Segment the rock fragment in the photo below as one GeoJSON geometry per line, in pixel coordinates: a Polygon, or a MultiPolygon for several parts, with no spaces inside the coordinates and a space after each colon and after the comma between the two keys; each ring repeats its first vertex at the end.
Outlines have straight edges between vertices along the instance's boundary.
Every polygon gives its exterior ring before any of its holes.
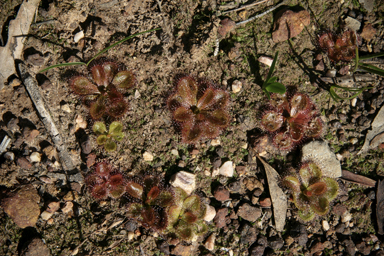
{"type": "Polygon", "coordinates": [[[36,226],[35,225],[40,214],[39,204],[40,198],[35,188],[31,185],[25,185],[20,187],[13,192],[8,192],[5,197],[5,198],[1,200],[1,204],[4,210],[11,219],[21,228],[32,226],[36,226]]]}
{"type": "Polygon", "coordinates": [[[205,248],[209,250],[209,251],[213,251],[214,249],[215,242],[215,238],[216,238],[214,234],[211,234],[207,239],[205,243],[204,244],[205,248]]]}
{"type": "Polygon", "coordinates": [[[214,207],[210,205],[206,204],[206,212],[204,218],[205,221],[209,222],[213,220],[216,215],[216,211],[214,207]]]}
{"type": "Polygon", "coordinates": [[[143,155],[144,162],[145,161],[149,162],[153,161],[154,157],[152,153],[148,152],[145,152],[143,155]]]}
{"type": "Polygon", "coordinates": [[[260,218],[262,213],[261,209],[251,206],[247,203],[244,203],[244,204],[240,206],[238,211],[237,214],[239,216],[246,220],[251,222],[255,222],[258,218],[260,218]]]}
{"type": "Polygon", "coordinates": [[[221,166],[219,170],[219,174],[227,177],[233,177],[234,170],[233,163],[232,161],[228,161],[226,162],[221,166]]]}
{"type": "Polygon", "coordinates": [[[29,241],[28,241],[26,245],[23,245],[21,251],[20,256],[50,256],[51,254],[50,250],[49,249],[46,244],[42,241],[42,239],[36,237],[29,241]]]}
{"type": "Polygon", "coordinates": [[[214,192],[214,196],[216,200],[221,201],[226,201],[230,199],[230,192],[224,187],[223,186],[219,186],[214,192]]]}
{"type": "Polygon", "coordinates": [[[170,179],[170,184],[175,187],[178,187],[184,190],[188,195],[192,193],[196,186],[195,177],[195,175],[194,174],[183,171],[181,171],[172,176],[171,181],[170,179]]]}
{"type": "Polygon", "coordinates": [[[301,33],[305,26],[308,26],[310,23],[310,15],[308,11],[304,10],[298,12],[294,12],[290,10],[285,9],[280,11],[276,14],[273,32],[272,34],[272,38],[275,43],[284,41],[296,36],[301,33]]]}

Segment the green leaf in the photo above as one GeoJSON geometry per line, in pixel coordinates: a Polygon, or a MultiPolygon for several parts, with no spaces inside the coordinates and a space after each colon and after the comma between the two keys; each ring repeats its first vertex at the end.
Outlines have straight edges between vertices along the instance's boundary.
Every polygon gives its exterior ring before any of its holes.
{"type": "Polygon", "coordinates": [[[103,122],[97,121],[99,122],[95,122],[95,124],[93,126],[93,132],[97,135],[99,135],[106,134],[107,130],[105,124],[103,122]]]}
{"type": "Polygon", "coordinates": [[[87,65],[86,63],[82,62],[69,62],[71,63],[66,63],[56,64],[43,69],[38,72],[39,73],[41,73],[53,68],[66,66],[81,65],[87,65]]]}
{"type": "Polygon", "coordinates": [[[303,220],[305,221],[309,221],[313,219],[315,216],[314,212],[310,211],[302,212],[304,211],[299,210],[298,213],[299,217],[303,220]]]}
{"type": "Polygon", "coordinates": [[[96,141],[98,145],[104,145],[106,143],[107,139],[108,139],[106,135],[101,135],[99,136],[98,136],[96,141]]]}
{"type": "Polygon", "coordinates": [[[107,152],[111,152],[116,150],[117,146],[115,142],[111,139],[110,138],[108,139],[107,140],[104,145],[104,147],[107,152]]]}
{"type": "MultiPolygon", "coordinates": [[[[271,77],[272,75],[277,61],[278,55],[279,52],[277,51],[274,58],[268,73],[266,80],[267,82],[271,77]]],[[[264,85],[266,84],[264,83],[263,87],[265,87],[264,85]]]]}
{"type": "Polygon", "coordinates": [[[112,136],[116,141],[120,141],[125,137],[124,133],[117,133],[112,136]]]}
{"type": "Polygon", "coordinates": [[[330,201],[334,199],[337,196],[339,189],[338,183],[333,179],[328,177],[323,177],[322,180],[323,181],[327,184],[327,191],[324,196],[330,201]]]}
{"type": "Polygon", "coordinates": [[[283,185],[287,186],[289,188],[293,191],[296,192],[300,192],[300,186],[301,186],[300,182],[297,177],[292,176],[288,176],[283,179],[283,185]]]}
{"type": "Polygon", "coordinates": [[[365,60],[375,58],[384,56],[384,52],[380,52],[382,53],[378,53],[364,56],[359,56],[359,61],[361,60],[365,60]]]}
{"type": "Polygon", "coordinates": [[[155,28],[157,29],[153,29],[145,31],[138,33],[135,34],[127,37],[119,41],[104,49],[98,53],[90,60],[86,63],[87,66],[96,58],[102,54],[106,52],[117,45],[122,43],[130,39],[142,34],[148,33],[162,29],[160,28],[155,28]]]}
{"type": "Polygon", "coordinates": [[[365,71],[376,74],[382,76],[384,76],[384,70],[372,65],[359,62],[359,68],[365,71]]]}
{"type": "Polygon", "coordinates": [[[114,136],[122,133],[123,127],[122,123],[118,121],[113,121],[115,122],[112,122],[109,128],[109,135],[114,136]]]}
{"type": "Polygon", "coordinates": [[[265,88],[268,92],[278,93],[280,94],[284,94],[286,92],[286,88],[283,84],[276,82],[268,84],[267,84],[265,88]]]}
{"type": "Polygon", "coordinates": [[[265,81],[265,83],[270,84],[268,83],[273,83],[279,78],[275,77],[271,77],[271,78],[265,81]]]}

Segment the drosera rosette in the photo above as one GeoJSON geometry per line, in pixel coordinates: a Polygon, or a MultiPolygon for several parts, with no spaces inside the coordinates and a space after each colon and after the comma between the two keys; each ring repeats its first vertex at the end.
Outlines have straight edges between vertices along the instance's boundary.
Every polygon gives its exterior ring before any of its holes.
{"type": "Polygon", "coordinates": [[[323,216],[329,212],[331,201],[335,199],[338,194],[339,188],[338,184],[334,179],[324,176],[319,166],[311,161],[303,163],[298,173],[292,170],[292,174],[283,178],[282,183],[288,188],[292,195],[292,201],[298,209],[298,216],[305,221],[310,221],[317,215],[323,216]]]}
{"type": "Polygon", "coordinates": [[[94,123],[93,128],[93,132],[98,136],[96,140],[97,144],[100,146],[104,146],[104,149],[108,152],[112,152],[116,150],[117,146],[116,142],[114,141],[121,141],[124,137],[124,133],[122,132],[123,128],[123,126],[121,122],[117,121],[112,122],[109,126],[109,130],[107,130],[106,125],[102,122],[99,121],[94,123]]]}
{"type": "Polygon", "coordinates": [[[216,138],[230,123],[230,116],[228,112],[229,98],[229,93],[223,89],[219,89],[215,84],[205,79],[196,79],[191,76],[185,75],[175,78],[175,91],[167,98],[167,105],[172,114],[173,119],[177,127],[181,131],[183,143],[194,144],[203,138],[212,139],[216,138]]]}
{"type": "Polygon", "coordinates": [[[201,198],[197,195],[188,195],[183,189],[179,188],[173,188],[175,195],[175,204],[170,207],[168,211],[168,222],[167,233],[172,234],[181,239],[187,242],[192,242],[197,239],[197,237],[205,234],[209,230],[205,222],[204,217],[206,213],[206,206],[202,203],[201,198]]]}
{"type": "Polygon", "coordinates": [[[69,84],[75,94],[77,94],[81,96],[85,103],[90,109],[90,115],[94,120],[98,120],[105,116],[114,119],[122,117],[128,109],[128,104],[124,98],[124,92],[136,85],[137,82],[136,77],[133,71],[127,70],[121,65],[119,65],[115,62],[105,58],[101,58],[93,61],[89,67],[90,74],[92,78],[91,80],[83,75],[78,75],[71,78],[69,84]]]}
{"type": "Polygon", "coordinates": [[[329,59],[334,63],[345,62],[349,62],[354,59],[356,54],[356,50],[361,43],[361,40],[357,33],[351,30],[347,30],[340,34],[337,34],[333,32],[328,30],[329,31],[323,31],[318,34],[318,45],[321,50],[326,53],[329,59]]]}
{"type": "Polygon", "coordinates": [[[261,116],[260,125],[263,131],[270,135],[274,146],[281,151],[285,152],[289,152],[296,146],[306,140],[319,138],[323,134],[324,124],[320,117],[320,114],[316,107],[308,95],[301,93],[294,93],[291,97],[288,92],[284,94],[272,94],[269,102],[261,116]]]}
{"type": "Polygon", "coordinates": [[[88,187],[90,191],[92,196],[96,199],[101,200],[107,199],[109,197],[116,199],[120,198],[124,194],[126,189],[127,180],[123,174],[123,173],[112,167],[112,165],[105,161],[99,163],[94,167],[94,171],[85,178],[85,182],[88,187]]]}
{"type": "Polygon", "coordinates": [[[174,195],[172,190],[164,185],[163,181],[153,175],[147,175],[143,177],[137,177],[128,181],[126,187],[126,197],[131,201],[127,208],[127,213],[128,217],[134,219],[139,222],[145,227],[162,233],[168,225],[168,217],[167,210],[174,202],[174,195]]]}

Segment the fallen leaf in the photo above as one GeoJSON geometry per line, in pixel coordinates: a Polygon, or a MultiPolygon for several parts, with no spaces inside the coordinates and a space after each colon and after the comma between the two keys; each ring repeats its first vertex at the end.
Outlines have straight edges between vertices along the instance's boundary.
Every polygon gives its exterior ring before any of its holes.
{"type": "Polygon", "coordinates": [[[29,31],[30,25],[36,12],[36,10],[39,4],[40,0],[31,0],[27,1],[23,1],[21,5],[16,18],[10,21],[8,29],[8,42],[4,47],[0,47],[0,59],[2,63],[0,70],[0,90],[4,87],[4,83],[8,81],[7,80],[12,74],[16,73],[15,64],[15,60],[22,59],[22,55],[24,46],[24,42],[29,31]]]}
{"type": "Polygon", "coordinates": [[[384,192],[384,180],[380,180],[382,181],[378,181],[377,193],[376,198],[377,198],[376,213],[378,229],[378,234],[383,235],[384,235],[384,192]]]}
{"type": "Polygon", "coordinates": [[[375,187],[376,185],[376,181],[366,177],[344,170],[343,169],[341,178],[342,178],[345,180],[356,183],[362,185],[370,187],[375,187]]]}
{"type": "Polygon", "coordinates": [[[266,173],[267,174],[267,178],[272,205],[273,209],[275,225],[277,231],[283,231],[284,229],[286,217],[287,209],[287,198],[285,194],[281,188],[280,189],[279,183],[280,177],[276,170],[273,168],[260,157],[258,156],[259,159],[263,165],[266,173]]]}
{"type": "Polygon", "coordinates": [[[375,148],[384,141],[384,135],[383,137],[384,131],[384,107],[383,105],[373,121],[371,125],[371,130],[369,130],[366,136],[364,144],[360,151],[359,150],[358,155],[366,152],[371,149],[375,148]]]}

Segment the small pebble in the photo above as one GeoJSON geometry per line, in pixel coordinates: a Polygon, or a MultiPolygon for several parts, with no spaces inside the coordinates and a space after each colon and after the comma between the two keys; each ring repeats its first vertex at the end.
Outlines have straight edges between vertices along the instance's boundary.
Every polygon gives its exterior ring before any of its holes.
{"type": "Polygon", "coordinates": [[[77,43],[81,40],[80,39],[84,38],[84,31],[83,30],[79,31],[79,32],[75,34],[74,38],[74,42],[77,43]]]}
{"type": "Polygon", "coordinates": [[[128,236],[128,241],[129,241],[133,240],[135,235],[134,232],[130,231],[129,230],[128,234],[127,238],[128,236]]]}
{"type": "Polygon", "coordinates": [[[331,69],[326,72],[326,77],[336,77],[336,70],[335,69],[331,69]]]}
{"type": "Polygon", "coordinates": [[[154,157],[152,153],[149,152],[145,152],[143,155],[144,161],[148,161],[149,162],[153,161],[154,157]]]}
{"type": "Polygon", "coordinates": [[[61,209],[63,213],[68,214],[70,216],[72,216],[73,210],[73,203],[69,201],[68,202],[67,201],[62,209],[61,209]]]}
{"type": "Polygon", "coordinates": [[[270,67],[271,67],[273,60],[273,58],[265,56],[260,56],[258,59],[258,61],[270,67]]]}
{"type": "Polygon", "coordinates": [[[21,80],[17,78],[13,78],[15,79],[12,79],[12,81],[10,81],[9,85],[13,86],[11,87],[16,87],[21,85],[21,80]]]}
{"type": "Polygon", "coordinates": [[[235,80],[232,84],[232,89],[233,93],[237,93],[241,91],[242,87],[242,82],[238,80],[235,80]]]}
{"type": "Polygon", "coordinates": [[[349,141],[350,143],[354,145],[354,144],[358,143],[358,139],[356,138],[350,138],[349,141]]]}
{"type": "Polygon", "coordinates": [[[214,139],[211,141],[211,145],[213,146],[217,146],[220,145],[220,140],[218,139],[214,139]]]}
{"type": "Polygon", "coordinates": [[[328,231],[330,228],[328,221],[324,220],[322,222],[322,226],[324,231],[328,231]]]}
{"type": "Polygon", "coordinates": [[[41,160],[41,154],[38,152],[34,152],[30,155],[30,159],[32,163],[36,162],[40,162],[41,160]]]}
{"type": "Polygon", "coordinates": [[[213,234],[211,234],[207,239],[204,245],[209,251],[213,251],[214,250],[215,240],[215,235],[213,234]]]}
{"type": "Polygon", "coordinates": [[[209,222],[213,220],[216,215],[216,211],[214,207],[207,204],[206,205],[206,212],[204,218],[205,221],[209,222]]]}
{"type": "Polygon", "coordinates": [[[76,121],[76,125],[75,130],[76,131],[81,128],[82,129],[88,128],[87,127],[87,123],[81,115],[77,115],[76,118],[75,123],[76,121]]]}
{"type": "Polygon", "coordinates": [[[354,107],[355,107],[357,102],[357,98],[353,98],[351,101],[351,106],[354,107]]]}
{"type": "Polygon", "coordinates": [[[64,104],[60,106],[61,110],[65,112],[70,113],[72,112],[68,104],[64,104]]]}
{"type": "Polygon", "coordinates": [[[139,99],[141,95],[139,91],[137,90],[136,90],[134,95],[134,99],[139,99]]]}
{"type": "Polygon", "coordinates": [[[40,216],[42,219],[46,221],[47,220],[51,218],[53,214],[54,213],[51,213],[47,211],[43,211],[40,216]]]}
{"type": "Polygon", "coordinates": [[[341,222],[345,223],[350,221],[352,219],[352,215],[348,212],[345,212],[341,217],[341,222]]]}
{"type": "Polygon", "coordinates": [[[234,171],[233,163],[232,161],[228,161],[226,162],[221,166],[219,170],[219,174],[227,177],[233,177],[234,171]]]}
{"type": "Polygon", "coordinates": [[[170,184],[175,187],[178,187],[184,190],[187,194],[191,194],[192,192],[195,188],[196,187],[195,176],[194,174],[183,171],[181,171],[172,176],[171,181],[170,179],[170,184]]]}
{"type": "Polygon", "coordinates": [[[175,156],[179,156],[178,150],[176,149],[172,149],[171,151],[171,155],[172,154],[175,156]]]}
{"type": "Polygon", "coordinates": [[[13,152],[8,151],[8,153],[7,151],[4,155],[4,158],[10,161],[13,161],[15,158],[15,156],[13,152]]]}

